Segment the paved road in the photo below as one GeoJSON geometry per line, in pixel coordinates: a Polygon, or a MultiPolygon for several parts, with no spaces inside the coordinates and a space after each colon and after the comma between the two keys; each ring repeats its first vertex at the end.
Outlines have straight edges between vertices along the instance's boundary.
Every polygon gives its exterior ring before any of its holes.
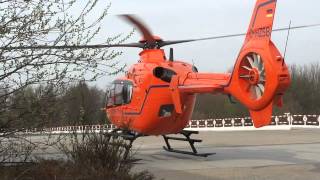
{"type": "MultiPolygon", "coordinates": [[[[320,179],[320,130],[309,130],[275,131],[243,132],[206,132],[195,136],[204,140],[203,144],[198,145],[199,151],[204,152],[215,152],[218,154],[205,158],[195,157],[184,155],[169,153],[162,150],[163,140],[159,137],[148,137],[140,139],[135,143],[135,148],[139,150],[136,157],[142,159],[136,167],[137,170],[141,170],[146,169],[152,172],[158,179],[162,178],[172,180],[217,179],[217,180],[232,179],[242,180],[251,179],[266,179],[277,179],[281,180],[290,179],[320,179]]],[[[187,149],[184,143],[173,143],[178,148],[187,149]]]]}

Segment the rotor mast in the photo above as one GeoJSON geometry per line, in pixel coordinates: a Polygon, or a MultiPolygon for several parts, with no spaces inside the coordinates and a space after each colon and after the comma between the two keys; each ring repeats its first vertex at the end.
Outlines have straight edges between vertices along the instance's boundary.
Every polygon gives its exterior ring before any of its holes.
{"type": "Polygon", "coordinates": [[[139,43],[144,44],[143,51],[139,52],[140,60],[139,62],[148,63],[160,63],[166,61],[166,58],[165,53],[163,49],[159,49],[161,48],[160,45],[163,40],[158,36],[152,36],[151,35],[152,39],[151,41],[145,38],[145,36],[142,37],[144,38],[140,40],[139,43]]]}
{"type": "Polygon", "coordinates": [[[140,59],[139,63],[140,62],[145,63],[158,63],[165,62],[166,60],[165,53],[163,49],[144,49],[143,51],[139,53],[140,59]]]}

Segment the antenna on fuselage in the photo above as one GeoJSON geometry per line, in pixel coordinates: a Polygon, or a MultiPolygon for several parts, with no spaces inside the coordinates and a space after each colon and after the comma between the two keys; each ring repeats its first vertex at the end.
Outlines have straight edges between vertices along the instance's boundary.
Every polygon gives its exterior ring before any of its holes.
{"type": "Polygon", "coordinates": [[[286,59],[287,48],[290,34],[291,26],[291,19],[289,25],[288,29],[286,41],[284,53],[283,57],[283,61],[282,63],[283,65],[286,59]]]}
{"type": "Polygon", "coordinates": [[[170,48],[169,59],[169,61],[173,62],[174,60],[174,55],[173,48],[170,48]]]}

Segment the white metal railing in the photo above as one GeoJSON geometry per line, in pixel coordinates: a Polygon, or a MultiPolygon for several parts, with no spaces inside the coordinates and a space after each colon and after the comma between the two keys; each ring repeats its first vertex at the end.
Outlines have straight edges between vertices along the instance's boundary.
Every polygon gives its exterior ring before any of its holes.
{"type": "MultiPolygon", "coordinates": [[[[289,130],[293,128],[320,128],[320,115],[296,115],[287,114],[279,116],[273,116],[272,121],[270,125],[262,128],[255,128],[252,121],[250,117],[240,118],[235,118],[213,119],[191,120],[185,129],[187,130],[206,131],[237,131],[260,130],[289,130]]],[[[74,126],[52,127],[48,128],[28,130],[24,133],[35,134],[44,134],[48,133],[55,134],[74,133],[93,132],[104,132],[109,131],[115,128],[115,125],[109,124],[103,125],[96,125],[74,126]]]]}
{"type": "Polygon", "coordinates": [[[240,118],[235,118],[213,119],[195,120],[191,120],[185,129],[191,130],[206,131],[221,131],[254,130],[289,130],[293,128],[320,128],[320,115],[292,115],[288,113],[284,115],[278,116],[272,116],[272,121],[270,125],[262,128],[254,128],[252,120],[250,117],[240,118]]]}
{"type": "Polygon", "coordinates": [[[116,128],[116,126],[112,124],[105,124],[103,125],[92,125],[74,126],[68,126],[54,127],[38,129],[36,128],[31,130],[27,130],[23,133],[30,134],[48,134],[46,133],[55,134],[62,134],[79,133],[83,133],[87,132],[91,133],[106,132],[116,128]]]}

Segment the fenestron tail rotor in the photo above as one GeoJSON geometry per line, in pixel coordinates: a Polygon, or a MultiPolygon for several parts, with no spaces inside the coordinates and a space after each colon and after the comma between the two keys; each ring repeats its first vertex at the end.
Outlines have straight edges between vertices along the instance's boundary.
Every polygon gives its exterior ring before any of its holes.
{"type": "Polygon", "coordinates": [[[247,89],[246,87],[247,92],[250,92],[250,97],[255,100],[256,100],[260,99],[263,95],[265,90],[266,80],[266,75],[265,68],[263,60],[259,54],[255,53],[249,53],[243,60],[241,67],[243,70],[241,71],[240,78],[244,80],[246,83],[247,89]]]}

